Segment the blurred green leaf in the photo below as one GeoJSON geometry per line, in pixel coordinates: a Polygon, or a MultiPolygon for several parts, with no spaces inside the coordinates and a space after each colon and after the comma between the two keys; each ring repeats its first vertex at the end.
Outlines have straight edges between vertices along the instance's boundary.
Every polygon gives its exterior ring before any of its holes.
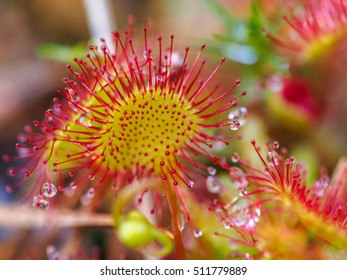
{"type": "Polygon", "coordinates": [[[81,43],[72,45],[66,45],[51,43],[46,43],[38,46],[37,51],[38,58],[51,60],[63,63],[68,63],[72,61],[75,57],[81,57],[85,55],[88,51],[86,45],[81,43]]]}

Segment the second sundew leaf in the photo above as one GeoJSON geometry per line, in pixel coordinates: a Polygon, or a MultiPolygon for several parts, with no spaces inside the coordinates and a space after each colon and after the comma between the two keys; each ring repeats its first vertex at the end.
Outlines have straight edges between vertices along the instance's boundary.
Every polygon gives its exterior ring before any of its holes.
{"type": "Polygon", "coordinates": [[[333,245],[339,248],[347,249],[347,231],[340,228],[332,221],[327,220],[316,213],[308,210],[300,204],[296,202],[292,204],[292,208],[298,215],[301,221],[306,228],[315,235],[323,239],[333,245]]]}
{"type": "Polygon", "coordinates": [[[261,203],[269,206],[269,201],[275,202],[276,211],[291,211],[295,212],[302,223],[307,229],[308,232],[325,240],[329,243],[339,248],[347,249],[347,236],[346,231],[347,211],[345,187],[345,173],[346,167],[343,161],[339,165],[338,174],[333,176],[331,182],[327,175],[323,175],[313,183],[309,188],[307,184],[307,171],[304,165],[300,162],[295,163],[295,157],[286,158],[279,153],[279,145],[278,141],[268,144],[268,151],[265,158],[261,155],[259,147],[256,146],[256,141],[251,141],[263,165],[262,170],[254,167],[243,161],[240,163],[249,171],[247,177],[254,189],[252,195],[259,199],[263,194],[267,198],[261,203]]]}

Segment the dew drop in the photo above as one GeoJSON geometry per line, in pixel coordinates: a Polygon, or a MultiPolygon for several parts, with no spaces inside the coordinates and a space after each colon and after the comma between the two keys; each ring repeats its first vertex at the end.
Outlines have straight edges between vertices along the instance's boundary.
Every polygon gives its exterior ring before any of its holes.
{"type": "Polygon", "coordinates": [[[87,193],[88,196],[93,197],[95,196],[95,190],[93,187],[89,189],[87,193]]]}
{"type": "Polygon", "coordinates": [[[42,192],[44,196],[49,197],[53,197],[55,196],[57,192],[57,188],[54,184],[47,182],[45,182],[42,186],[42,192]]]}
{"type": "Polygon", "coordinates": [[[234,109],[232,110],[231,110],[228,116],[228,118],[229,120],[233,120],[237,118],[238,118],[238,110],[234,109]]]}
{"type": "Polygon", "coordinates": [[[193,233],[196,238],[197,238],[201,237],[203,233],[202,232],[200,229],[196,228],[195,227],[194,233],[193,233]]]}
{"type": "Polygon", "coordinates": [[[239,110],[239,114],[240,116],[244,116],[248,114],[248,112],[247,108],[243,107],[240,107],[239,110]]]}
{"type": "Polygon", "coordinates": [[[58,114],[60,113],[61,109],[61,104],[54,104],[53,107],[54,112],[58,114]]]}
{"type": "Polygon", "coordinates": [[[156,76],[157,80],[159,83],[165,81],[166,77],[166,73],[164,72],[162,73],[161,73],[156,76]]]}
{"type": "Polygon", "coordinates": [[[272,150],[267,153],[267,161],[270,166],[277,166],[279,163],[279,159],[278,154],[274,151],[272,150]]]}
{"type": "Polygon", "coordinates": [[[234,163],[238,163],[240,159],[240,157],[238,153],[237,152],[233,152],[235,153],[232,153],[231,157],[231,161],[234,163]]]}
{"type": "Polygon", "coordinates": [[[230,177],[236,187],[240,188],[244,188],[248,185],[248,181],[245,174],[244,173],[240,168],[236,167],[231,167],[229,170],[230,177]]]}
{"type": "Polygon", "coordinates": [[[222,224],[225,229],[230,229],[231,227],[231,222],[230,221],[226,219],[222,219],[222,224]]]}
{"type": "Polygon", "coordinates": [[[77,184],[76,183],[72,181],[69,185],[65,187],[63,191],[64,195],[68,197],[72,197],[74,194],[77,187],[77,184]]]}
{"type": "Polygon", "coordinates": [[[143,53],[144,60],[145,59],[149,58],[148,57],[148,50],[144,50],[143,53]]]}
{"type": "Polygon", "coordinates": [[[248,193],[246,187],[239,187],[238,190],[239,196],[244,197],[242,196],[247,196],[248,193]]]}
{"type": "Polygon", "coordinates": [[[274,92],[280,92],[283,88],[284,84],[284,80],[282,75],[281,74],[277,74],[275,75],[269,79],[268,84],[269,89],[274,92]]]}
{"type": "Polygon", "coordinates": [[[50,245],[46,247],[46,251],[47,257],[49,260],[59,260],[61,258],[59,252],[58,253],[57,249],[54,245],[50,245]]]}
{"type": "Polygon", "coordinates": [[[246,124],[248,112],[247,108],[243,107],[240,107],[239,109],[238,116],[238,120],[240,124],[240,126],[244,126],[246,124]]]}
{"type": "Polygon", "coordinates": [[[216,168],[215,168],[211,166],[210,166],[208,167],[207,168],[208,174],[212,176],[216,175],[217,171],[216,168]]]}
{"type": "Polygon", "coordinates": [[[208,176],[206,180],[206,184],[207,190],[211,193],[218,193],[222,190],[223,186],[223,185],[220,181],[220,180],[212,176],[208,176]]]}
{"type": "Polygon", "coordinates": [[[95,178],[95,174],[91,173],[91,175],[90,173],[88,177],[89,179],[90,180],[94,180],[95,178]]]}
{"type": "Polygon", "coordinates": [[[237,131],[238,130],[240,126],[240,122],[238,120],[234,120],[230,122],[229,125],[230,129],[234,131],[237,131]]]}
{"type": "Polygon", "coordinates": [[[183,231],[185,228],[187,223],[187,219],[185,214],[183,213],[181,213],[180,217],[180,221],[179,225],[180,231],[183,231]]]}
{"type": "Polygon", "coordinates": [[[32,206],[36,208],[42,209],[43,210],[47,209],[49,205],[49,202],[45,199],[44,199],[42,195],[38,195],[34,197],[32,202],[32,206]]]}
{"type": "Polygon", "coordinates": [[[188,182],[188,186],[189,188],[193,188],[195,183],[195,181],[190,179],[188,182]]]}
{"type": "Polygon", "coordinates": [[[183,58],[180,54],[179,52],[172,52],[171,59],[171,63],[172,67],[181,67],[181,66],[183,62],[183,58]]]}
{"type": "Polygon", "coordinates": [[[239,197],[233,202],[228,210],[230,216],[233,224],[248,230],[254,228],[258,221],[261,213],[261,211],[257,204],[250,199],[248,198],[243,197],[239,197]]]}
{"type": "Polygon", "coordinates": [[[218,205],[214,208],[214,210],[217,214],[218,213],[222,212],[223,210],[222,206],[218,205]]]}
{"type": "Polygon", "coordinates": [[[315,181],[313,185],[313,190],[316,195],[320,197],[322,197],[324,194],[329,184],[329,178],[326,176],[324,176],[318,180],[315,181]]]}
{"type": "Polygon", "coordinates": [[[90,203],[92,199],[95,195],[95,190],[92,186],[87,192],[87,193],[82,196],[80,200],[82,205],[85,206],[86,206],[90,203]]]}
{"type": "Polygon", "coordinates": [[[246,120],[248,113],[248,112],[247,108],[243,107],[239,107],[241,108],[236,108],[231,110],[228,116],[229,120],[233,121],[237,121],[239,125],[237,126],[243,126],[246,124],[246,120]]]}
{"type": "Polygon", "coordinates": [[[86,127],[91,127],[93,124],[93,116],[92,112],[88,111],[84,113],[83,113],[78,120],[78,123],[86,127]]]}
{"type": "Polygon", "coordinates": [[[273,147],[274,149],[278,149],[279,147],[280,146],[278,141],[274,141],[273,143],[273,147]]]}
{"type": "Polygon", "coordinates": [[[70,97],[71,101],[76,102],[78,102],[80,99],[78,94],[73,90],[69,88],[68,90],[70,97]]]}
{"type": "Polygon", "coordinates": [[[292,164],[294,164],[296,159],[294,158],[296,157],[292,156],[288,159],[290,160],[292,164]]]}
{"type": "Polygon", "coordinates": [[[93,151],[94,148],[93,147],[89,142],[86,146],[86,150],[89,151],[93,151]]]}

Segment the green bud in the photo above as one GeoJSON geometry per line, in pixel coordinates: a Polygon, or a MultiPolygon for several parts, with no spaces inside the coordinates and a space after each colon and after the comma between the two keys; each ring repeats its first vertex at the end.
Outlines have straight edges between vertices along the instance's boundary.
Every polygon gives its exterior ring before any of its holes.
{"type": "Polygon", "coordinates": [[[127,216],[118,219],[118,223],[116,227],[116,231],[118,236],[119,241],[123,244],[131,248],[138,249],[145,249],[154,241],[158,242],[161,246],[161,248],[157,250],[153,250],[150,252],[146,252],[158,256],[163,256],[167,255],[172,252],[173,248],[173,240],[172,236],[157,227],[149,222],[145,216],[141,213],[135,210],[130,212],[127,216]]]}

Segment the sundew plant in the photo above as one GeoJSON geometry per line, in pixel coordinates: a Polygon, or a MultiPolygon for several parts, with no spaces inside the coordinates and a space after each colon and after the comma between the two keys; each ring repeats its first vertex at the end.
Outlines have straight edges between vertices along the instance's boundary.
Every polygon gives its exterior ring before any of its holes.
{"type": "Polygon", "coordinates": [[[71,259],[345,259],[347,255],[347,176],[346,149],[347,133],[344,113],[347,108],[345,65],[347,58],[344,54],[347,41],[347,0],[292,1],[273,0],[235,1],[200,0],[202,7],[222,28],[203,41],[196,39],[182,43],[179,38],[182,31],[174,26],[164,27],[154,20],[142,22],[129,15],[125,27],[117,28],[78,48],[46,44],[38,47],[38,53],[48,58],[66,62],[65,77],[61,78],[65,86],[59,89],[40,118],[29,121],[18,135],[14,153],[4,152],[2,157],[7,174],[6,182],[1,187],[10,199],[0,207],[0,224],[6,228],[4,234],[14,234],[11,253],[1,258],[71,259]],[[24,247],[19,246],[26,238],[29,243],[24,247]],[[20,235],[25,229],[27,236],[20,235]]]}

